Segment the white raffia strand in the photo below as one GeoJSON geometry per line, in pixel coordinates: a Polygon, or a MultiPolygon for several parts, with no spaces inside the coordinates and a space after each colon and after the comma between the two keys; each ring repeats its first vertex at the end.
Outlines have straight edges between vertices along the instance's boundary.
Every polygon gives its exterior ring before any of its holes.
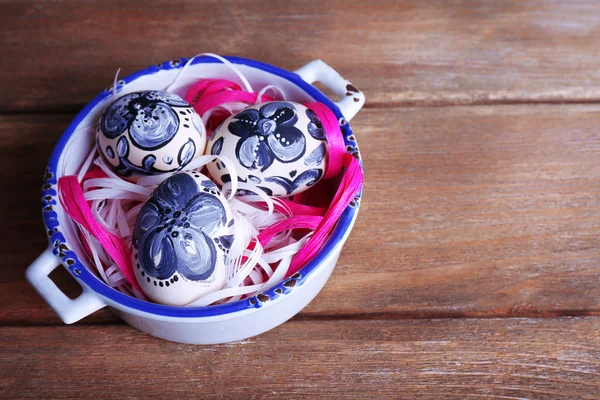
{"type": "Polygon", "coordinates": [[[204,124],[206,125],[208,120],[212,114],[217,111],[222,110],[226,111],[229,115],[233,115],[243,110],[249,106],[247,104],[239,101],[232,101],[210,109],[205,112],[201,117],[204,124]]]}
{"type": "Polygon", "coordinates": [[[259,91],[257,96],[256,103],[262,103],[262,97],[267,93],[265,92],[271,91],[275,93],[276,94],[275,98],[278,99],[285,99],[285,95],[282,89],[281,89],[275,85],[268,85],[264,87],[259,91]]]}
{"type": "Polygon", "coordinates": [[[119,68],[116,72],[114,77],[112,91],[112,98],[113,100],[116,99],[117,95],[117,89],[118,77],[121,70],[121,68],[119,68]]]}
{"type": "Polygon", "coordinates": [[[171,91],[176,84],[179,80],[185,73],[195,58],[203,56],[212,57],[220,61],[232,70],[239,79],[247,92],[253,92],[252,87],[247,79],[235,65],[223,57],[213,53],[201,53],[189,59],[186,63],[178,73],[175,78],[172,82],[164,91],[171,91]]]}

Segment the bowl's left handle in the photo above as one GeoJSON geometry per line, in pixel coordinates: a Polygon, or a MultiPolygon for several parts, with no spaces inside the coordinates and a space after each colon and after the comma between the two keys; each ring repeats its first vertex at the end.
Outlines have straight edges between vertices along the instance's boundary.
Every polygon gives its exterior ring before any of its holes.
{"type": "Polygon", "coordinates": [[[59,259],[53,254],[52,247],[49,247],[26,269],[26,277],[29,282],[49,305],[66,324],[74,323],[100,309],[106,306],[106,303],[96,294],[86,286],[80,284],[83,290],[82,294],[75,299],[71,299],[64,294],[48,276],[57,266],[62,266],[59,259]]]}

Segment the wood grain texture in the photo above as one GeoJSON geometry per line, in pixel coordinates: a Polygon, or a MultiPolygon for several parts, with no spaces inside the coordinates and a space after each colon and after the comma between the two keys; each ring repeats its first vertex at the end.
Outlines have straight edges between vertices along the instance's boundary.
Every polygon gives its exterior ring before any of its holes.
{"type": "Polygon", "coordinates": [[[600,33],[600,3],[593,1],[418,1],[331,1],[311,0],[299,2],[273,1],[260,5],[255,1],[127,1],[5,1],[0,1],[0,42],[3,66],[0,70],[0,84],[5,94],[0,97],[0,109],[3,113],[30,111],[75,111],[111,83],[116,69],[121,67],[123,76],[156,63],[209,51],[255,59],[293,70],[313,59],[320,58],[331,64],[367,94],[367,106],[537,102],[586,102],[600,100],[600,55],[596,38],[600,33]]]}
{"type": "MultiPolygon", "coordinates": [[[[596,399],[600,392],[600,131],[600,51],[600,1],[346,1],[154,0],[32,1],[0,0],[0,222],[0,399],[43,398],[413,398],[596,399]],[[24,280],[25,268],[47,245],[39,208],[41,179],[52,148],[76,111],[111,83],[117,67],[123,76],[159,62],[201,52],[243,56],[293,70],[315,58],[323,59],[367,94],[367,104],[352,122],[367,172],[360,215],[329,282],[315,300],[292,320],[263,335],[242,342],[216,346],[193,346],[165,342],[132,329],[105,309],[67,327],[24,280]]],[[[65,271],[51,276],[72,297],[81,290],[65,271]]]]}
{"type": "Polygon", "coordinates": [[[165,342],[124,326],[7,327],[0,329],[0,397],[4,399],[23,398],[92,398],[115,399],[164,398],[384,398],[414,398],[595,399],[600,391],[600,318],[585,318],[484,320],[340,321],[292,321],[256,338],[232,344],[213,346],[194,346],[165,342]]]}
{"type": "Polygon", "coordinates": [[[597,283],[599,274],[600,192],[599,134],[597,129],[600,110],[598,106],[522,106],[509,106],[365,110],[354,121],[365,164],[365,196],[357,223],[334,276],[317,302],[304,311],[350,314],[376,312],[406,315],[503,316],[535,315],[546,316],[564,313],[598,312],[600,293],[597,283]],[[339,302],[344,296],[352,296],[350,301],[339,302]]]}
{"type": "MultiPolygon", "coordinates": [[[[394,318],[542,316],[600,314],[600,289],[598,285],[600,250],[600,134],[597,128],[600,115],[600,105],[521,105],[465,107],[366,109],[352,122],[366,167],[365,192],[358,220],[333,275],[319,297],[300,314],[308,318],[369,318],[373,316],[394,318]]],[[[0,135],[6,139],[0,150],[5,165],[20,165],[24,173],[18,178],[3,168],[7,183],[4,189],[15,195],[2,198],[1,216],[11,228],[0,243],[0,278],[0,321],[6,324],[56,323],[58,319],[23,279],[24,268],[44,249],[46,242],[38,209],[39,185],[49,149],[71,117],[64,116],[19,116],[0,118],[0,135]],[[30,238],[26,249],[21,245],[23,236],[30,238]]],[[[104,312],[90,318],[87,322],[115,321],[111,313],[104,312]]]]}

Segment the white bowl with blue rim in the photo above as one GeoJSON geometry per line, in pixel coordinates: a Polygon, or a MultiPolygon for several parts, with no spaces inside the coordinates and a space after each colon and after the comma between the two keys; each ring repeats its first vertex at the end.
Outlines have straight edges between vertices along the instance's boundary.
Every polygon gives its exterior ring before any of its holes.
{"type": "MultiPolygon", "coordinates": [[[[88,104],[74,119],[61,137],[52,154],[45,176],[42,197],[43,217],[49,239],[49,246],[27,269],[25,277],[66,324],[71,324],[106,306],[132,326],[151,335],[172,341],[196,344],[212,344],[241,340],[264,332],[277,326],[292,317],[307,305],[323,287],[334,268],[343,246],[350,233],[358,214],[358,198],[344,211],[332,235],[314,258],[296,274],[270,289],[253,297],[227,304],[203,307],[173,307],[143,301],[126,295],[107,286],[92,272],[71,220],[61,207],[57,197],[57,181],[61,176],[77,174],[94,143],[94,136],[86,128],[96,123],[103,110],[111,102],[112,88],[107,88],[88,104]],[[64,266],[84,290],[79,297],[70,300],[47,275],[60,265],[64,266]]],[[[289,100],[301,103],[319,101],[328,106],[339,119],[348,152],[359,158],[358,147],[348,121],[352,119],[365,103],[364,95],[329,66],[320,60],[313,61],[292,73],[274,66],[243,58],[227,57],[229,61],[235,64],[256,89],[271,84],[281,87],[289,100]],[[319,81],[341,98],[334,102],[311,84],[319,81]]],[[[119,81],[117,89],[120,95],[132,92],[151,89],[164,90],[174,79],[188,59],[182,59],[151,66],[119,81]]],[[[199,57],[194,59],[183,76],[179,78],[176,93],[183,94],[194,81],[201,78],[220,78],[238,81],[232,70],[213,57],[199,57]]]]}

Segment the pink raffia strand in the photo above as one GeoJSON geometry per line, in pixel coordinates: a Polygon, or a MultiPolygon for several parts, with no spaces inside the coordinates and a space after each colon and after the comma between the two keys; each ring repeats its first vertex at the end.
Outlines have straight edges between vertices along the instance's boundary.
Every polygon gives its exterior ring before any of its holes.
{"type": "Polygon", "coordinates": [[[86,172],[82,180],[82,183],[89,179],[100,178],[106,178],[107,174],[98,167],[94,165],[93,169],[90,170],[86,172]]]}
{"type": "Polygon", "coordinates": [[[185,100],[193,106],[198,102],[201,97],[211,95],[226,90],[234,90],[238,91],[242,89],[238,84],[224,79],[202,79],[195,83],[188,91],[185,96],[185,100]]]}
{"type": "Polygon", "coordinates": [[[58,189],[60,201],[67,214],[83,228],[99,241],[104,249],[113,260],[127,281],[136,289],[143,293],[134,276],[130,250],[123,240],[107,231],[95,218],[85,198],[81,187],[75,175],[61,177],[58,182],[58,189]]]}
{"type": "MultiPolygon", "coordinates": [[[[209,110],[231,102],[241,102],[250,105],[256,103],[258,94],[241,91],[228,90],[228,91],[219,92],[214,94],[202,97],[202,99],[195,104],[194,107],[201,116],[209,110]]],[[[261,99],[262,102],[272,101],[274,99],[264,94],[261,99]]]]}
{"type": "Polygon", "coordinates": [[[359,161],[347,153],[342,166],[347,167],[341,182],[329,208],[311,237],[301,250],[294,257],[287,273],[286,277],[291,276],[312,259],[322,247],[345,209],[360,191],[364,179],[362,170],[359,161]]]}
{"type": "Polygon", "coordinates": [[[258,240],[263,247],[266,247],[270,240],[279,233],[295,229],[308,229],[313,230],[317,228],[324,218],[320,216],[313,216],[299,215],[297,216],[293,216],[272,225],[268,228],[262,231],[258,236],[258,240]]]}
{"type": "MultiPolygon", "coordinates": [[[[324,244],[345,209],[360,191],[364,178],[359,161],[350,155],[346,153],[342,166],[347,168],[329,208],[323,216],[317,215],[296,215],[294,209],[290,207],[295,215],[277,223],[264,230],[258,235],[258,240],[264,248],[274,236],[282,232],[298,229],[305,229],[314,230],[313,234],[306,244],[294,257],[285,278],[294,274],[314,257],[324,244]]],[[[296,208],[296,211],[302,210],[315,213],[320,209],[315,207],[296,205],[304,208],[296,208]]],[[[294,202],[286,201],[287,206],[294,202]]]]}
{"type": "MultiPolygon", "coordinates": [[[[315,207],[298,203],[288,199],[280,199],[280,201],[286,205],[292,213],[292,215],[324,216],[326,212],[327,208],[315,207]]],[[[284,211],[282,207],[277,204],[276,203],[275,208],[278,211],[284,211]]]]}
{"type": "MultiPolygon", "coordinates": [[[[240,86],[233,82],[222,79],[201,79],[192,85],[184,97],[185,100],[193,106],[201,117],[208,111],[221,106],[234,102],[241,102],[250,105],[256,103],[258,94],[245,91],[240,86]]],[[[207,130],[211,131],[231,115],[225,112],[220,112],[211,115],[207,124],[207,130]]],[[[263,95],[260,101],[265,102],[274,100],[272,97],[263,95]]]]}
{"type": "Polygon", "coordinates": [[[305,106],[313,111],[319,118],[323,126],[327,139],[327,164],[324,179],[327,180],[333,178],[338,177],[342,171],[342,166],[346,153],[344,140],[338,120],[333,113],[325,104],[318,102],[306,103],[305,106]]]}

